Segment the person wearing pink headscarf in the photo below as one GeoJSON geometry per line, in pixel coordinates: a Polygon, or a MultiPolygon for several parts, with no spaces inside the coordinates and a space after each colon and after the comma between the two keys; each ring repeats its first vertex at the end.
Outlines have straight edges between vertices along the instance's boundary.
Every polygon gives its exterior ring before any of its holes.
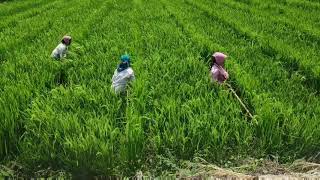
{"type": "Polygon", "coordinates": [[[229,77],[229,76],[228,72],[224,69],[224,61],[226,60],[227,56],[224,54],[220,52],[217,52],[212,55],[212,62],[213,64],[210,73],[212,80],[212,82],[218,82],[220,84],[224,83],[229,77]]]}

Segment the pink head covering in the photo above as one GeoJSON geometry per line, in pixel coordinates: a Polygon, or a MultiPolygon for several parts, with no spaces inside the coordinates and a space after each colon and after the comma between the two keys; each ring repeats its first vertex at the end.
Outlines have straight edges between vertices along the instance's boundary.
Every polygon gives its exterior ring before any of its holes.
{"type": "Polygon", "coordinates": [[[211,56],[214,57],[217,64],[219,65],[223,65],[224,62],[227,57],[228,56],[220,52],[216,52],[211,56]]]}
{"type": "Polygon", "coordinates": [[[62,40],[64,41],[66,45],[70,45],[72,37],[71,39],[71,36],[66,36],[68,35],[64,36],[62,40]]]}
{"type": "Polygon", "coordinates": [[[211,76],[213,81],[216,81],[221,84],[222,83],[226,81],[229,77],[229,75],[227,71],[223,68],[223,64],[225,60],[227,57],[226,55],[220,52],[217,52],[212,55],[212,56],[215,60],[216,63],[212,66],[211,72],[211,76]]]}

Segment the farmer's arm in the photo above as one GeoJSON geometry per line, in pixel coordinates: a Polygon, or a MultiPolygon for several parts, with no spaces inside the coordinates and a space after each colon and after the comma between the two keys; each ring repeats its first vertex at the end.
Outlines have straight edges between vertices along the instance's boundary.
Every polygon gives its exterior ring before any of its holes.
{"type": "Polygon", "coordinates": [[[67,46],[62,46],[61,49],[62,57],[64,57],[65,59],[67,52],[67,46]]]}
{"type": "Polygon", "coordinates": [[[222,82],[223,82],[227,79],[226,78],[225,74],[219,73],[218,76],[218,80],[222,82]]]}
{"type": "Polygon", "coordinates": [[[132,69],[128,69],[128,72],[126,78],[127,79],[130,81],[135,80],[135,78],[134,71],[132,69]]]}
{"type": "Polygon", "coordinates": [[[112,77],[112,82],[116,80],[115,79],[117,75],[117,68],[114,72],[114,73],[112,77]]]}
{"type": "Polygon", "coordinates": [[[226,81],[229,77],[229,75],[227,71],[225,70],[222,72],[221,73],[222,77],[220,78],[224,81],[226,81]]]}
{"type": "Polygon", "coordinates": [[[68,51],[68,47],[66,45],[63,50],[63,57],[66,57],[68,51]]]}
{"type": "Polygon", "coordinates": [[[66,53],[67,47],[63,44],[61,43],[58,47],[58,53],[60,57],[61,58],[66,57],[66,53]]]}
{"type": "Polygon", "coordinates": [[[57,48],[57,53],[59,56],[59,58],[63,58],[63,45],[61,44],[59,44],[57,48]]]}
{"type": "Polygon", "coordinates": [[[219,73],[218,69],[213,66],[210,72],[211,81],[212,83],[218,80],[217,77],[217,76],[219,73]]]}
{"type": "Polygon", "coordinates": [[[133,72],[130,76],[130,80],[133,80],[131,81],[135,80],[135,76],[133,72]]]}

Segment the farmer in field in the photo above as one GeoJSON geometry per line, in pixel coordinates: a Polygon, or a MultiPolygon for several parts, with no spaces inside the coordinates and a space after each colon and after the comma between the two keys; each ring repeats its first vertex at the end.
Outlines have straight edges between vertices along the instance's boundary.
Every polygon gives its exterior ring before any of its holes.
{"type": "Polygon", "coordinates": [[[212,65],[213,63],[210,73],[212,80],[212,82],[219,82],[217,83],[221,84],[226,81],[229,77],[229,76],[228,72],[224,69],[224,63],[227,57],[226,55],[220,52],[217,52],[212,55],[212,65]]]}
{"type": "Polygon", "coordinates": [[[68,49],[68,45],[69,47],[71,43],[71,39],[72,40],[70,36],[64,36],[61,41],[61,42],[53,51],[51,55],[51,57],[54,57],[52,58],[59,60],[57,59],[62,59],[62,58],[66,57],[66,56],[68,49]]]}
{"type": "Polygon", "coordinates": [[[129,82],[135,79],[134,72],[132,68],[130,66],[130,57],[127,55],[122,55],[121,57],[121,61],[114,73],[113,77],[112,78],[112,85],[111,87],[117,94],[125,92],[128,81],[129,82]]]}

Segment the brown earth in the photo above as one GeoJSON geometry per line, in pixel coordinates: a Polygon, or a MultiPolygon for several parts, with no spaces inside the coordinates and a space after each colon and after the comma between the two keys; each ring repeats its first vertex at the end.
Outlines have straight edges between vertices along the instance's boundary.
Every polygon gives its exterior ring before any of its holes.
{"type": "MultiPolygon", "coordinates": [[[[165,173],[158,179],[188,179],[197,180],[204,179],[227,180],[231,179],[233,180],[237,179],[244,180],[288,180],[309,179],[320,180],[320,164],[298,160],[291,164],[280,164],[276,162],[267,160],[248,160],[247,163],[237,167],[223,168],[208,163],[201,159],[194,162],[184,162],[180,170],[175,173],[165,173]]],[[[0,166],[0,177],[11,177],[15,178],[20,177],[28,177],[21,173],[23,168],[16,163],[12,162],[5,166],[0,166]]],[[[61,177],[65,179],[71,178],[71,175],[62,171],[54,171],[50,169],[47,169],[35,172],[33,177],[49,177],[56,178],[61,177]]],[[[127,177],[130,179],[154,179],[154,177],[150,177],[149,173],[145,173],[138,171],[134,177],[127,177]]],[[[88,177],[79,178],[82,179],[124,179],[119,177],[110,177],[104,176],[88,177]]]]}

